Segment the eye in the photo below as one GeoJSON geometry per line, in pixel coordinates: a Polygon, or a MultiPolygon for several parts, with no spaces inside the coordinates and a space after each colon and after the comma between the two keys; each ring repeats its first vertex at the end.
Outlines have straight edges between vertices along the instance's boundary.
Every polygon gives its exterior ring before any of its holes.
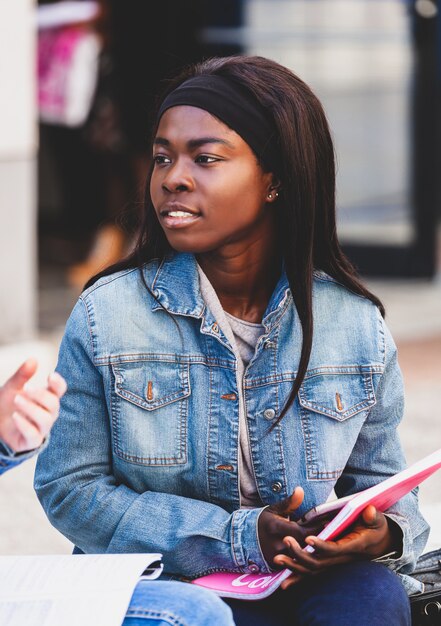
{"type": "Polygon", "coordinates": [[[195,160],[196,163],[205,164],[210,164],[221,160],[220,158],[207,155],[198,155],[195,160]]]}
{"type": "Polygon", "coordinates": [[[164,155],[159,154],[153,156],[153,161],[155,165],[162,165],[171,163],[171,159],[168,157],[164,155]]]}

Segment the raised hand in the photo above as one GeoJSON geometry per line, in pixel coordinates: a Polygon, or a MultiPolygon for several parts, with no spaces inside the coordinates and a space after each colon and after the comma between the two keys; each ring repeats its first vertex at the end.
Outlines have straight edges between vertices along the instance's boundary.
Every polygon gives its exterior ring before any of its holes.
{"type": "Polygon", "coordinates": [[[314,547],[314,553],[305,552],[302,545],[295,537],[287,535],[283,541],[286,554],[280,554],[274,558],[274,562],[280,567],[292,570],[293,574],[282,583],[281,588],[285,589],[307,576],[318,574],[334,566],[362,559],[373,559],[390,552],[399,547],[399,528],[373,507],[368,505],[357,522],[353,525],[348,533],[335,541],[324,541],[310,535],[304,539],[306,544],[314,547]]]}
{"type": "Polygon", "coordinates": [[[47,387],[32,389],[25,387],[26,384],[35,373],[37,369],[37,362],[33,359],[27,359],[0,389],[0,439],[16,452],[23,452],[39,447],[47,436],[59,413],[59,401],[66,390],[66,384],[63,378],[57,373],[52,373],[48,378],[47,387]]]}

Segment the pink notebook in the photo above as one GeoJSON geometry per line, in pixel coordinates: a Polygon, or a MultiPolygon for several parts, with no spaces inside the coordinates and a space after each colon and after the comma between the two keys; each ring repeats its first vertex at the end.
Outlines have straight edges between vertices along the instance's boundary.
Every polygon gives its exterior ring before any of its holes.
{"type": "MultiPolygon", "coordinates": [[[[349,501],[343,499],[342,507],[333,519],[317,536],[324,540],[332,540],[342,533],[348,526],[352,524],[365,508],[370,504],[374,505],[379,511],[385,511],[402,497],[422,482],[436,471],[441,468],[441,448],[406,469],[376,485],[354,495],[349,501]]],[[[220,573],[212,574],[193,580],[193,583],[211,590],[221,596],[249,600],[257,600],[267,597],[277,589],[283,580],[287,578],[291,573],[288,569],[268,574],[254,574],[220,573]]],[[[308,546],[304,549],[313,553],[314,547],[308,546]]]]}

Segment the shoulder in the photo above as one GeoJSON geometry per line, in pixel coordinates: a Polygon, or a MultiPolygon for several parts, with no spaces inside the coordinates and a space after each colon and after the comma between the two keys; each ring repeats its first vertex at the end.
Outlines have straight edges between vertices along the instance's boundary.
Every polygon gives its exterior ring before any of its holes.
{"type": "Polygon", "coordinates": [[[96,365],[106,363],[110,354],[136,352],[146,334],[145,330],[152,327],[155,299],[150,291],[158,265],[152,262],[140,268],[133,268],[117,272],[101,278],[81,294],[67,323],[64,339],[66,345],[79,343],[87,347],[91,357],[96,365]]]}
{"type": "Polygon", "coordinates": [[[337,347],[339,351],[348,352],[347,357],[360,359],[378,363],[384,363],[385,349],[385,336],[387,332],[382,315],[375,303],[364,296],[354,292],[323,271],[314,271],[313,300],[314,331],[316,342],[325,346],[329,353],[331,345],[337,347]]]}
{"type": "Polygon", "coordinates": [[[97,302],[111,298],[117,298],[122,294],[126,299],[128,295],[132,296],[137,292],[141,292],[145,298],[146,291],[146,283],[149,288],[154,280],[160,262],[155,259],[142,266],[123,270],[103,277],[98,280],[81,294],[80,298],[84,303],[97,302]]]}
{"type": "Polygon", "coordinates": [[[359,309],[364,309],[376,318],[379,313],[378,306],[365,296],[355,292],[328,274],[321,270],[314,270],[313,277],[314,277],[313,286],[313,298],[318,299],[321,301],[326,301],[329,306],[334,306],[339,308],[344,307],[359,309]]]}

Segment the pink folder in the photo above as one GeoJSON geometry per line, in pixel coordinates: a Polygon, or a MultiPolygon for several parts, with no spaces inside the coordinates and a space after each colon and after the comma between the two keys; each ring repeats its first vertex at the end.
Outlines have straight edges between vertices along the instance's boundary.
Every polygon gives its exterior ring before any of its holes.
{"type": "MultiPolygon", "coordinates": [[[[352,499],[345,503],[333,519],[317,536],[324,540],[332,540],[342,533],[347,527],[351,525],[366,507],[371,504],[381,511],[385,511],[415,487],[441,468],[441,448],[406,469],[376,485],[354,495],[352,499]]],[[[267,574],[215,573],[193,580],[193,583],[211,590],[223,597],[227,597],[248,600],[258,600],[268,596],[279,587],[282,581],[290,575],[290,570],[283,570],[267,574]]],[[[313,552],[314,548],[306,545],[305,551],[313,552]]]]}

